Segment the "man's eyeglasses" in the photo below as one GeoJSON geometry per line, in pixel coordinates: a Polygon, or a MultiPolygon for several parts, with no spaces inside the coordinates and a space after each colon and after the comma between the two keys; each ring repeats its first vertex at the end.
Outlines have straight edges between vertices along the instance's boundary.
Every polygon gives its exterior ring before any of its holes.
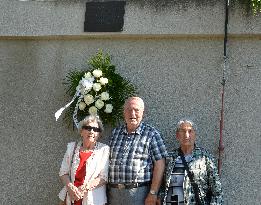
{"type": "Polygon", "coordinates": [[[95,132],[101,132],[101,129],[97,127],[88,126],[84,125],[83,127],[82,125],[82,129],[84,129],[89,131],[93,130],[95,132]]]}

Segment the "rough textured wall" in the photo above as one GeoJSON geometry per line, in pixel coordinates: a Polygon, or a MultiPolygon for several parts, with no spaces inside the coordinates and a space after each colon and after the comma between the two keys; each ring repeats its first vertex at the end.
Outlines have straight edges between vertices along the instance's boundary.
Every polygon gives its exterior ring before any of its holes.
{"type": "MultiPolygon", "coordinates": [[[[197,34],[223,34],[224,16],[223,5],[217,1],[163,1],[127,1],[124,30],[121,34],[143,34],[138,37],[104,36],[100,39],[98,34],[93,34],[98,38],[88,38],[88,34],[83,33],[84,11],[85,1],[77,0],[73,1],[41,2],[23,2],[0,0],[0,83],[0,117],[1,141],[0,145],[1,163],[0,173],[1,177],[0,200],[2,204],[36,204],[43,205],[58,204],[57,194],[62,185],[58,178],[59,167],[66,147],[66,143],[77,138],[77,133],[66,126],[62,120],[55,122],[54,112],[71,99],[64,96],[65,92],[62,81],[69,70],[76,68],[83,68],[87,59],[96,53],[99,48],[110,53],[118,72],[133,82],[146,102],[145,120],[160,129],[169,149],[177,146],[174,136],[174,124],[180,117],[190,116],[198,123],[199,129],[198,144],[207,147],[216,157],[219,134],[219,119],[221,102],[220,95],[221,88],[223,45],[222,38],[213,38],[207,37],[193,38],[197,34]],[[36,37],[46,35],[80,35],[82,39],[77,37],[43,40],[36,37]],[[8,39],[2,36],[36,36],[34,40],[19,39],[8,39]],[[175,38],[176,34],[190,34],[192,38],[175,38]],[[172,34],[168,37],[156,36],[152,34],[172,34]]],[[[225,204],[232,205],[258,204],[261,200],[259,183],[260,175],[260,135],[261,131],[260,124],[260,96],[261,92],[260,75],[261,62],[260,58],[261,48],[260,37],[229,38],[228,44],[229,64],[225,94],[225,129],[224,133],[225,153],[223,164],[222,179],[225,195],[225,204]]],[[[230,15],[229,32],[236,34],[252,34],[261,35],[260,16],[255,17],[247,16],[242,9],[233,9],[230,15]]],[[[107,142],[110,129],[107,128],[103,141],[107,142]]]]}
{"type": "MultiPolygon", "coordinates": [[[[54,112],[66,103],[69,99],[64,96],[65,90],[61,83],[67,72],[75,67],[83,69],[85,60],[96,52],[99,47],[111,53],[113,62],[116,66],[118,72],[129,79],[138,87],[140,94],[145,100],[147,109],[145,119],[161,130],[169,149],[177,146],[174,136],[174,124],[181,116],[192,116],[199,125],[199,144],[205,146],[215,155],[217,150],[220,106],[220,84],[222,64],[222,41],[216,40],[203,41],[199,40],[173,40],[120,40],[114,41],[106,40],[36,41],[0,41],[1,71],[1,154],[1,173],[3,185],[10,184],[6,186],[1,186],[1,201],[5,204],[41,204],[54,204],[57,200],[56,194],[61,186],[58,177],[59,166],[66,147],[66,143],[76,138],[78,134],[67,127],[62,120],[55,122],[54,112]]],[[[245,204],[246,199],[251,204],[257,205],[260,198],[258,181],[260,176],[259,166],[260,162],[260,111],[260,68],[261,64],[259,56],[261,46],[261,42],[249,41],[232,41],[230,51],[234,55],[230,60],[230,70],[228,77],[226,92],[225,129],[224,137],[226,145],[222,179],[224,187],[226,204],[245,204]]],[[[105,136],[104,141],[109,140],[105,136]]]]}
{"type": "Polygon", "coordinates": [[[261,41],[252,41],[242,40],[244,41],[231,40],[229,51],[231,54],[227,85],[226,91],[225,128],[224,136],[226,149],[224,158],[223,173],[222,177],[225,189],[229,195],[227,195],[227,200],[228,204],[260,204],[261,197],[260,186],[260,181],[261,173],[260,169],[261,159],[261,139],[260,135],[261,109],[260,103],[261,89],[261,62],[260,58],[261,50],[261,41]]]}

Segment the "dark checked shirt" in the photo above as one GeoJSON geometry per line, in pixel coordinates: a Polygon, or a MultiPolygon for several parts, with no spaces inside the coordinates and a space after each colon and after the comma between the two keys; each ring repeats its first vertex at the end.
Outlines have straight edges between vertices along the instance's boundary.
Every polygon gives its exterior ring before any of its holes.
{"type": "Polygon", "coordinates": [[[151,181],[152,177],[153,167],[153,162],[161,159],[166,157],[167,153],[165,145],[163,140],[158,131],[153,127],[145,123],[141,123],[134,133],[128,134],[127,130],[125,125],[116,128],[112,131],[112,135],[110,143],[110,158],[109,175],[109,179],[110,183],[123,183],[146,182],[151,181]]]}

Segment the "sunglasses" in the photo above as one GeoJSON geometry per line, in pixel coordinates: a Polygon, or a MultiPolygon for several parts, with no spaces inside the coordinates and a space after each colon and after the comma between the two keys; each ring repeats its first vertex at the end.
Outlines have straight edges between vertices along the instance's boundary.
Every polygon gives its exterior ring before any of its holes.
{"type": "Polygon", "coordinates": [[[101,129],[97,127],[88,126],[84,125],[83,127],[82,125],[82,129],[84,129],[89,131],[93,130],[95,132],[101,132],[101,129]]]}

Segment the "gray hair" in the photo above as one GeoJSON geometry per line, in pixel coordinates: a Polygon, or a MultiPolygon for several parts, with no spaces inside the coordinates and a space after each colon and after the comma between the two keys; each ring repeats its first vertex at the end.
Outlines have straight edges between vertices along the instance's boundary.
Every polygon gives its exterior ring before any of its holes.
{"type": "Polygon", "coordinates": [[[144,111],[144,107],[145,107],[143,99],[137,96],[134,96],[130,97],[126,100],[124,104],[124,108],[127,106],[130,101],[135,100],[139,102],[139,104],[142,108],[144,111]]]}
{"type": "Polygon", "coordinates": [[[195,123],[191,120],[186,118],[179,120],[179,122],[178,122],[176,127],[176,131],[179,131],[181,127],[182,124],[187,123],[191,125],[191,127],[195,130],[193,131],[197,131],[197,127],[195,123]]]}
{"type": "Polygon", "coordinates": [[[98,125],[101,130],[102,133],[104,129],[102,122],[99,117],[100,116],[94,115],[90,115],[86,117],[81,121],[80,121],[78,130],[79,132],[81,131],[83,126],[91,122],[97,122],[98,125]]]}

